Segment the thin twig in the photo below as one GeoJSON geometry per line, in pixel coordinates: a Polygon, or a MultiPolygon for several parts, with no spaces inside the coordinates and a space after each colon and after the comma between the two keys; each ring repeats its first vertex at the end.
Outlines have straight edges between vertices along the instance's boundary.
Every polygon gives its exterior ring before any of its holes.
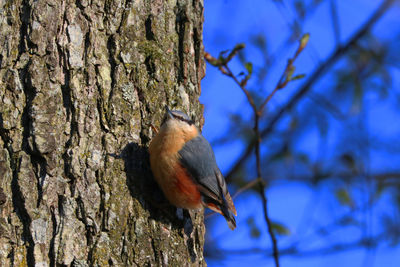
{"type": "Polygon", "coordinates": [[[331,0],[330,2],[330,6],[331,16],[333,28],[336,45],[337,46],[339,46],[341,42],[340,39],[341,39],[340,35],[340,29],[339,18],[337,10],[337,5],[336,0],[331,0]]]}
{"type": "Polygon", "coordinates": [[[255,124],[254,129],[256,136],[256,145],[255,150],[256,162],[257,174],[259,181],[258,186],[259,184],[259,192],[262,199],[264,218],[267,224],[269,235],[271,239],[273,250],[273,255],[276,267],[280,267],[279,258],[279,254],[277,242],[271,221],[269,217],[267,205],[267,199],[265,193],[265,186],[262,181],[261,164],[261,155],[260,151],[261,141],[260,131],[259,130],[260,110],[255,110],[255,124]]]}
{"type": "Polygon", "coordinates": [[[239,195],[248,190],[256,185],[260,182],[260,179],[257,178],[253,180],[248,183],[247,184],[236,191],[232,198],[234,199],[238,197],[239,195]]]}

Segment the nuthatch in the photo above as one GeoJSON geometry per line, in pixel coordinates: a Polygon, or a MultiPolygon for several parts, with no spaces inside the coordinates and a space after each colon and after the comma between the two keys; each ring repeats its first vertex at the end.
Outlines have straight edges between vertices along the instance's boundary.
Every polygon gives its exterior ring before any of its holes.
{"type": "Polygon", "coordinates": [[[236,222],[234,217],[237,213],[231,197],[229,193],[223,176],[217,165],[213,151],[209,143],[201,134],[193,122],[185,113],[176,110],[170,111],[167,107],[167,111],[164,120],[158,133],[152,140],[149,147],[151,169],[156,180],[168,200],[177,207],[188,209],[198,209],[204,206],[223,215],[232,231],[236,226],[236,222]]]}

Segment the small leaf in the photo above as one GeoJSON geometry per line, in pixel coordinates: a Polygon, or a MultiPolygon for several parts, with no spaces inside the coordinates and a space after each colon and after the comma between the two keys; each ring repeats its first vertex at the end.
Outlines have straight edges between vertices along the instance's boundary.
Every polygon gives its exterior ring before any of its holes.
{"type": "Polygon", "coordinates": [[[305,48],[309,40],[310,36],[310,35],[311,34],[307,33],[303,35],[300,41],[300,48],[301,50],[305,48]]]}
{"type": "Polygon", "coordinates": [[[340,204],[344,205],[345,206],[353,207],[353,202],[348,190],[347,190],[344,188],[340,188],[335,191],[335,195],[340,204]]]}
{"type": "Polygon", "coordinates": [[[240,43],[236,45],[224,60],[225,64],[231,61],[236,54],[241,50],[245,48],[245,44],[241,43],[240,43]]]}
{"type": "Polygon", "coordinates": [[[259,238],[261,235],[261,233],[255,222],[254,218],[253,217],[249,217],[247,220],[247,223],[250,229],[250,234],[252,238],[259,238]]]}
{"type": "Polygon", "coordinates": [[[303,79],[306,75],[304,74],[300,74],[298,75],[297,75],[291,78],[291,81],[303,79]]]}
{"type": "Polygon", "coordinates": [[[287,81],[291,81],[292,80],[292,76],[293,76],[295,70],[295,66],[291,65],[291,67],[290,65],[287,71],[286,78],[287,81]]]}
{"type": "Polygon", "coordinates": [[[245,67],[249,74],[252,74],[253,70],[253,64],[251,62],[247,62],[245,65],[245,67]]]}
{"type": "Polygon", "coordinates": [[[281,223],[276,222],[272,222],[271,225],[274,232],[279,235],[285,235],[287,236],[291,234],[290,229],[289,229],[284,225],[281,223]]]}
{"type": "Polygon", "coordinates": [[[245,48],[245,44],[244,43],[240,43],[236,45],[233,50],[235,51],[236,50],[240,50],[244,48],[245,48]]]}
{"type": "Polygon", "coordinates": [[[261,234],[260,230],[256,227],[251,227],[251,231],[250,233],[251,237],[255,238],[259,238],[261,235],[261,234]]]}

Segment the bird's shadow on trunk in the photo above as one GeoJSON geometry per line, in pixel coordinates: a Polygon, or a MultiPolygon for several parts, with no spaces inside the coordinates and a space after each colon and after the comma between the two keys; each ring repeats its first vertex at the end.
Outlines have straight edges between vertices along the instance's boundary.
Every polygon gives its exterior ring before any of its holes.
{"type": "Polygon", "coordinates": [[[183,216],[177,216],[177,208],[169,204],[168,200],[164,197],[163,193],[154,179],[150,167],[148,148],[136,143],[128,143],[123,149],[118,157],[122,159],[123,158],[126,176],[126,183],[132,197],[138,200],[142,207],[149,212],[151,218],[164,224],[168,225],[170,224],[172,228],[177,229],[187,228],[188,223],[192,224],[190,216],[188,211],[183,210],[183,216]]]}

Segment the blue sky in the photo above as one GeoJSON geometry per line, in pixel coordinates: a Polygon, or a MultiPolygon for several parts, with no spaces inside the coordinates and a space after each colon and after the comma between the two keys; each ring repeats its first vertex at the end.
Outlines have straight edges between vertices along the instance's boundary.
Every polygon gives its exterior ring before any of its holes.
{"type": "MultiPolygon", "coordinates": [[[[280,45],[290,32],[286,23],[294,17],[294,11],[289,9],[279,9],[273,1],[263,0],[240,1],[236,0],[205,0],[204,45],[206,51],[216,56],[222,51],[233,47],[238,43],[249,43],[251,35],[262,34],[267,37],[270,51],[280,51],[280,45]]],[[[346,212],[343,208],[338,208],[336,200],[329,192],[329,184],[315,189],[300,183],[274,183],[267,191],[270,213],[273,220],[284,223],[293,233],[288,237],[278,237],[280,247],[284,247],[294,241],[303,241],[309,237],[311,241],[304,246],[311,249],[320,248],[339,241],[351,241],[361,233],[354,229],[344,229],[330,235],[324,240],[313,239],[312,229],[330,223],[331,215],[346,212]],[[304,221],[304,214],[310,213],[309,208],[316,219],[304,221]]],[[[216,69],[208,65],[205,77],[202,82],[202,95],[200,100],[205,106],[205,123],[202,134],[211,142],[226,135],[230,113],[241,113],[243,117],[250,118],[251,110],[239,88],[228,78],[224,76],[216,69]]],[[[253,248],[270,248],[270,240],[265,230],[260,199],[253,194],[244,193],[235,200],[238,211],[238,227],[234,232],[230,232],[222,216],[214,216],[207,221],[213,227],[208,227],[209,242],[217,242],[219,247],[224,249],[253,248]],[[261,237],[257,239],[251,238],[247,221],[249,217],[254,217],[255,224],[262,230],[261,237]]],[[[372,252],[361,249],[354,249],[334,254],[305,257],[285,256],[281,258],[281,266],[345,266],[397,266],[395,262],[400,262],[400,248],[390,248],[386,246],[380,246],[372,252]]],[[[333,51],[335,42],[329,11],[329,1],[325,1],[313,13],[303,27],[303,31],[311,33],[310,44],[295,64],[300,73],[308,74],[333,51]]],[[[379,5],[381,1],[369,0],[355,0],[351,1],[337,1],[341,33],[341,41],[347,40],[379,5]]],[[[399,114],[393,110],[397,102],[391,98],[376,107],[376,96],[372,94],[368,98],[371,108],[368,114],[370,131],[391,140],[400,134],[400,127],[388,122],[400,121],[399,114]]],[[[259,254],[253,255],[231,255],[222,261],[208,260],[209,266],[273,266],[272,258],[259,254]]],[[[218,163],[223,173],[227,171],[241,153],[243,145],[239,140],[225,145],[214,147],[218,163]]],[[[399,8],[395,7],[373,29],[381,39],[389,39],[395,31],[392,25],[400,25],[399,8]]],[[[388,158],[384,152],[374,150],[370,168],[374,170],[382,169],[386,170],[399,168],[400,156],[388,158]]],[[[285,49],[269,77],[261,87],[267,91],[275,84],[286,64],[286,58],[293,54],[295,47],[290,46],[285,49]]],[[[298,81],[279,92],[269,104],[271,112],[283,104],[302,82],[298,81]]],[[[312,155],[316,153],[317,142],[311,130],[304,138],[304,142],[300,142],[298,149],[312,155]]],[[[255,66],[262,65],[260,53],[253,47],[247,45],[246,54],[255,66]]],[[[347,127],[339,123],[332,123],[334,129],[329,134],[327,142],[333,142],[340,132],[341,127],[347,127]]],[[[390,200],[387,196],[382,198],[374,208],[375,215],[386,209],[390,200]]],[[[328,74],[318,82],[316,90],[321,90],[333,77],[328,74]]],[[[399,71],[394,69],[394,91],[399,92],[399,71]]],[[[237,61],[233,61],[231,66],[236,74],[243,70],[237,61]]],[[[369,221],[373,232],[378,229],[379,222],[373,218],[369,221]]]]}

